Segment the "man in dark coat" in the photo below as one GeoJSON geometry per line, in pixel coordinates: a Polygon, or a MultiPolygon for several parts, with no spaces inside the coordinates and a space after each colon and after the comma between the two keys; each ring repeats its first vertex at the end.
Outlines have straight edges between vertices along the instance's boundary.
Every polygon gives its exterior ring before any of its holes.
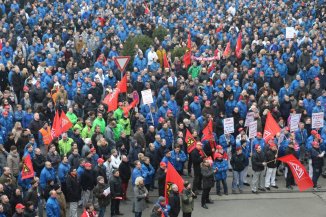
{"type": "Polygon", "coordinates": [[[83,206],[86,206],[87,203],[92,201],[93,199],[93,190],[96,184],[97,184],[95,174],[93,170],[92,169],[92,164],[90,163],[85,163],[84,168],[85,166],[85,170],[84,172],[81,176],[80,178],[80,182],[83,192],[84,192],[83,197],[83,206]]]}
{"type": "Polygon", "coordinates": [[[172,186],[172,190],[170,192],[168,199],[169,204],[171,208],[170,209],[169,216],[172,217],[178,217],[181,208],[180,205],[180,197],[177,184],[176,186],[174,183],[172,186]]]}
{"type": "Polygon", "coordinates": [[[202,153],[202,146],[200,142],[197,142],[196,147],[191,153],[191,156],[193,163],[194,174],[193,187],[194,192],[196,193],[197,190],[201,190],[202,177],[200,164],[203,162],[203,156],[199,153],[202,153]]]}
{"type": "Polygon", "coordinates": [[[46,159],[45,159],[44,155],[41,154],[41,150],[38,148],[36,148],[34,154],[35,152],[35,155],[32,161],[33,163],[33,167],[37,177],[39,177],[43,168],[44,168],[46,159]]]}
{"type": "Polygon", "coordinates": [[[165,162],[161,162],[160,165],[159,169],[157,171],[156,176],[158,180],[158,192],[159,196],[165,196],[164,193],[165,184],[166,174],[166,170],[167,172],[166,166],[167,166],[165,162]]]}
{"type": "Polygon", "coordinates": [[[258,144],[255,145],[256,152],[253,156],[251,160],[252,160],[252,168],[254,172],[252,182],[252,192],[254,193],[258,193],[257,190],[266,191],[264,187],[264,176],[263,172],[265,168],[266,164],[263,152],[262,153],[261,146],[258,144]]]}
{"type": "Polygon", "coordinates": [[[123,155],[121,159],[122,160],[119,166],[119,170],[120,176],[122,182],[123,198],[124,200],[128,200],[127,195],[128,184],[131,177],[131,173],[130,166],[127,156],[123,155]]]}
{"type": "Polygon", "coordinates": [[[123,198],[123,193],[122,184],[119,171],[118,169],[117,169],[113,171],[112,175],[110,182],[111,198],[111,216],[118,215],[122,215],[122,213],[120,213],[119,206],[120,206],[120,202],[123,198]]]}
{"type": "Polygon", "coordinates": [[[206,160],[205,159],[201,165],[201,172],[203,179],[203,190],[201,200],[201,204],[203,208],[208,209],[206,203],[214,203],[210,200],[209,199],[209,194],[211,189],[214,185],[214,172],[212,166],[211,166],[209,161],[206,160]]]}
{"type": "Polygon", "coordinates": [[[72,213],[77,213],[78,204],[78,200],[79,202],[81,198],[81,187],[80,182],[77,176],[77,169],[72,167],[69,172],[66,179],[66,192],[67,190],[66,200],[69,204],[69,209],[70,217],[72,213]]]}
{"type": "Polygon", "coordinates": [[[312,181],[313,179],[314,188],[321,188],[319,187],[321,186],[317,185],[318,179],[320,176],[322,172],[322,168],[324,164],[323,159],[325,152],[326,151],[321,151],[319,143],[317,141],[313,141],[312,144],[313,147],[311,151],[312,164],[313,170],[313,174],[312,181]]]}

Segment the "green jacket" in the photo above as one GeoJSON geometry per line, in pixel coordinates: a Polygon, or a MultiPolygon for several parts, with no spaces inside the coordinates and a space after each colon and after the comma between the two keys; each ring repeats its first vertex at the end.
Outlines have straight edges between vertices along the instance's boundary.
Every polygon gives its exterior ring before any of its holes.
{"type": "Polygon", "coordinates": [[[78,123],[76,123],[73,128],[74,129],[79,129],[80,131],[81,133],[83,129],[83,125],[78,123]]]}
{"type": "Polygon", "coordinates": [[[123,109],[119,108],[116,110],[115,110],[113,115],[116,120],[118,121],[122,118],[123,114],[123,109]]]}
{"type": "Polygon", "coordinates": [[[72,123],[72,124],[76,124],[78,119],[78,117],[73,113],[67,112],[66,115],[68,118],[72,123]]]}
{"type": "Polygon", "coordinates": [[[93,134],[92,128],[91,127],[90,130],[88,126],[86,126],[82,129],[81,133],[81,137],[84,139],[87,138],[91,138],[93,134]]]}
{"type": "Polygon", "coordinates": [[[191,66],[188,70],[188,74],[192,74],[191,75],[193,79],[198,77],[198,74],[199,76],[201,70],[201,66],[191,66]]]}
{"type": "Polygon", "coordinates": [[[72,144],[74,142],[73,139],[69,138],[65,141],[63,139],[59,140],[59,151],[61,156],[67,155],[71,150],[72,144]]]}
{"type": "Polygon", "coordinates": [[[182,192],[182,194],[180,198],[181,202],[181,208],[183,213],[191,213],[193,211],[194,207],[194,200],[192,194],[193,193],[189,190],[185,189],[182,192]]]}
{"type": "Polygon", "coordinates": [[[101,132],[102,133],[106,132],[105,131],[106,123],[105,125],[105,121],[102,117],[102,119],[96,118],[93,123],[92,126],[92,132],[94,132],[95,128],[97,125],[100,126],[101,132]]]}
{"type": "Polygon", "coordinates": [[[131,124],[129,118],[121,118],[118,122],[123,128],[125,133],[126,133],[127,136],[130,136],[131,132],[131,124]]]}
{"type": "Polygon", "coordinates": [[[121,133],[124,129],[123,128],[121,124],[117,123],[115,128],[113,128],[114,135],[114,139],[115,141],[119,140],[121,133]]]}

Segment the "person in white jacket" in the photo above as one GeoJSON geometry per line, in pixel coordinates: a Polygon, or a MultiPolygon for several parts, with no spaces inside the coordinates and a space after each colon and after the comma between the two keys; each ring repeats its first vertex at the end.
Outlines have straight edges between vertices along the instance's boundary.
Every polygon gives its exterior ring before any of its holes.
{"type": "Polygon", "coordinates": [[[121,158],[116,149],[112,149],[111,152],[111,167],[114,169],[118,169],[121,162],[121,158]]]}

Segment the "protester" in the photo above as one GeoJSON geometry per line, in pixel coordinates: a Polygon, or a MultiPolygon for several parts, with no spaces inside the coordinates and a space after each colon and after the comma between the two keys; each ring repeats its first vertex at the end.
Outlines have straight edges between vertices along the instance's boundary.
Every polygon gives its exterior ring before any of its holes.
{"type": "Polygon", "coordinates": [[[112,174],[113,175],[110,180],[109,185],[110,185],[111,197],[111,216],[118,215],[123,215],[120,211],[120,202],[123,198],[122,182],[121,181],[119,170],[115,169],[112,174]]]}
{"type": "Polygon", "coordinates": [[[189,182],[185,181],[184,184],[184,190],[182,191],[181,200],[181,208],[183,213],[183,217],[191,217],[191,215],[194,209],[194,200],[196,197],[196,193],[195,195],[191,188],[191,184],[189,182]]]}
{"type": "Polygon", "coordinates": [[[244,172],[246,165],[246,159],[243,153],[243,147],[241,146],[237,146],[235,155],[233,154],[230,162],[233,169],[233,174],[232,189],[232,193],[236,193],[236,190],[239,189],[239,193],[243,193],[243,190],[244,174],[245,176],[244,172]]]}
{"type": "Polygon", "coordinates": [[[107,185],[109,184],[105,184],[105,180],[104,177],[100,176],[98,176],[97,179],[97,184],[94,189],[93,191],[94,195],[97,199],[99,208],[98,216],[100,217],[104,217],[105,216],[106,208],[110,203],[110,196],[111,196],[109,192],[105,192],[109,186],[107,185]]]}
{"type": "Polygon", "coordinates": [[[142,216],[142,212],[147,208],[146,201],[145,201],[148,196],[148,191],[145,186],[144,183],[144,179],[141,177],[137,177],[135,182],[134,193],[135,198],[134,203],[134,207],[135,217],[140,217],[142,216]]]}
{"type": "Polygon", "coordinates": [[[207,205],[205,204],[209,203],[213,203],[213,201],[209,199],[209,194],[211,189],[214,185],[214,173],[213,169],[208,160],[204,160],[201,165],[201,172],[203,179],[203,190],[201,200],[201,204],[203,208],[208,209],[207,205]]]}
{"type": "Polygon", "coordinates": [[[177,217],[179,215],[181,207],[180,204],[180,199],[179,190],[177,185],[173,184],[171,188],[172,188],[169,193],[168,200],[168,202],[171,208],[169,214],[170,217],[177,217]]]}
{"type": "Polygon", "coordinates": [[[264,176],[263,172],[265,168],[266,164],[265,158],[260,145],[256,143],[255,147],[256,153],[255,152],[252,158],[252,168],[254,172],[252,182],[252,192],[255,194],[259,193],[258,192],[258,190],[262,191],[266,191],[264,187],[264,176]]]}
{"type": "Polygon", "coordinates": [[[221,182],[223,186],[224,195],[228,195],[228,189],[226,179],[227,177],[228,163],[226,159],[223,159],[223,156],[219,153],[215,153],[214,159],[215,157],[215,159],[213,163],[213,168],[215,175],[216,187],[216,191],[217,195],[221,196],[222,195],[221,190],[221,182]]]}

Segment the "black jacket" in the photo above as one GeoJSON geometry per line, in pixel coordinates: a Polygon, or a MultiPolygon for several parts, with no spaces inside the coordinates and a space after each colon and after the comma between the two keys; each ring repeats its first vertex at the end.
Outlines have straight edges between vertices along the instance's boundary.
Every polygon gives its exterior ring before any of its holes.
{"type": "Polygon", "coordinates": [[[315,148],[313,147],[311,151],[312,164],[313,168],[317,169],[321,169],[322,168],[324,164],[323,161],[323,157],[321,157],[317,156],[323,152],[319,149],[321,148],[315,148]]]}
{"type": "Polygon", "coordinates": [[[122,183],[120,177],[118,177],[112,176],[110,182],[111,197],[114,199],[116,197],[122,197],[123,195],[122,187],[122,183]]]}
{"type": "Polygon", "coordinates": [[[207,189],[213,187],[214,185],[214,172],[211,166],[207,167],[204,165],[202,165],[201,168],[201,172],[203,179],[202,178],[203,184],[203,189],[207,189]]]}
{"type": "Polygon", "coordinates": [[[43,168],[44,168],[46,159],[45,158],[42,154],[40,155],[35,155],[35,158],[34,156],[32,163],[33,161],[33,167],[37,177],[39,177],[43,168]]]}
{"type": "Polygon", "coordinates": [[[102,166],[97,165],[94,169],[96,179],[98,176],[102,176],[103,177],[106,184],[108,184],[108,180],[106,174],[106,168],[103,164],[102,166]]]}
{"type": "Polygon", "coordinates": [[[242,153],[239,155],[238,156],[235,152],[232,156],[230,163],[232,167],[233,170],[239,172],[243,171],[246,165],[246,159],[243,153],[242,153]]]}
{"type": "Polygon", "coordinates": [[[191,153],[192,160],[193,162],[194,170],[199,170],[200,173],[200,165],[203,161],[202,156],[200,154],[198,149],[196,147],[191,153]]]}
{"type": "Polygon", "coordinates": [[[26,205],[26,202],[30,201],[33,202],[34,206],[38,204],[38,198],[39,200],[37,190],[33,188],[30,188],[26,193],[23,199],[24,204],[26,205]]]}
{"type": "Polygon", "coordinates": [[[98,200],[99,207],[105,207],[109,205],[110,203],[110,194],[106,196],[103,194],[104,190],[108,188],[108,185],[106,184],[102,184],[98,183],[94,189],[93,191],[94,195],[98,200]]]}
{"type": "Polygon", "coordinates": [[[265,160],[264,156],[262,152],[258,153],[256,152],[252,157],[252,167],[253,171],[257,172],[265,170],[264,169],[264,165],[261,163],[265,162],[265,160]]]}
{"type": "Polygon", "coordinates": [[[158,180],[158,186],[159,196],[164,196],[164,192],[165,184],[166,175],[165,171],[161,168],[160,167],[157,171],[156,175],[158,180]]]}
{"type": "Polygon", "coordinates": [[[276,150],[274,151],[270,149],[268,150],[267,151],[265,155],[266,161],[270,163],[267,163],[267,167],[270,168],[276,168],[277,164],[276,166],[275,156],[277,152],[276,150]],[[269,162],[270,161],[272,162],[269,162]]]}
{"type": "Polygon", "coordinates": [[[280,89],[284,86],[284,81],[282,77],[278,76],[279,77],[273,76],[270,81],[270,87],[276,91],[276,93],[278,93],[280,89]]]}
{"type": "Polygon", "coordinates": [[[93,170],[86,170],[86,168],[83,174],[82,174],[80,178],[80,182],[81,186],[84,191],[89,190],[93,190],[94,186],[95,188],[96,183],[96,179],[95,174],[96,175],[93,170]]]}
{"type": "Polygon", "coordinates": [[[121,181],[125,183],[128,183],[130,179],[131,175],[131,171],[129,163],[127,162],[122,161],[119,166],[119,170],[121,181]]]}
{"type": "Polygon", "coordinates": [[[67,202],[78,202],[81,198],[81,186],[77,176],[75,177],[74,177],[69,174],[68,173],[66,180],[66,186],[67,196],[66,198],[67,202]]]}
{"type": "Polygon", "coordinates": [[[180,204],[180,199],[179,192],[175,192],[172,190],[171,189],[168,199],[168,201],[171,208],[169,214],[170,217],[177,217],[180,212],[181,207],[180,204]]]}

